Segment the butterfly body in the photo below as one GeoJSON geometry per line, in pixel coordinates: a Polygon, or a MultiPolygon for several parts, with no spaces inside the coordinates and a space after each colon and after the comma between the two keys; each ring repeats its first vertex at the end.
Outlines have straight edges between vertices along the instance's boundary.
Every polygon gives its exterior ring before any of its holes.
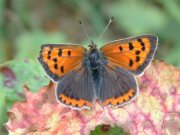
{"type": "Polygon", "coordinates": [[[51,44],[43,45],[38,59],[44,68],[49,77],[54,81],[58,83],[56,93],[57,100],[64,104],[73,108],[79,109],[86,108],[92,108],[93,103],[94,99],[99,99],[104,107],[109,106],[118,107],[123,105],[134,99],[138,93],[138,86],[134,75],[138,75],[143,73],[145,69],[150,63],[153,57],[157,47],[157,37],[152,35],[142,35],[144,36],[139,36],[115,41],[108,43],[99,49],[95,43],[91,42],[88,50],[80,45],[69,45],[61,44],[57,45],[51,44]]]}
{"type": "Polygon", "coordinates": [[[87,55],[84,61],[85,65],[84,66],[88,68],[90,67],[92,79],[93,91],[93,92],[95,96],[96,97],[100,97],[100,89],[102,82],[102,75],[101,77],[103,66],[105,66],[107,64],[107,60],[103,57],[102,53],[100,52],[96,46],[97,45],[92,42],[89,46],[89,51],[88,49],[87,55]]]}

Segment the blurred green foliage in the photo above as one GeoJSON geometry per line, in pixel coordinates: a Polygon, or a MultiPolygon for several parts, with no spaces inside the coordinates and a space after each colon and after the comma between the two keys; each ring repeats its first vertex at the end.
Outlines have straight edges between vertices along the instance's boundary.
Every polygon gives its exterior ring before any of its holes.
{"type": "MultiPolygon", "coordinates": [[[[103,43],[113,40],[126,37],[145,34],[156,34],[159,38],[159,48],[155,58],[164,60],[179,67],[180,67],[180,44],[179,46],[180,40],[179,36],[180,34],[180,0],[121,0],[104,1],[88,0],[81,0],[77,1],[69,0],[39,0],[38,2],[34,0],[29,1],[19,0],[0,0],[0,43],[1,47],[0,52],[0,63],[9,60],[17,58],[25,59],[28,58],[35,59],[37,56],[40,49],[40,45],[44,43],[60,43],[64,42],[73,43],[84,43],[86,46],[89,42],[82,32],[78,23],[79,19],[83,21],[90,36],[91,36],[95,41],[105,27],[110,17],[114,17],[115,19],[103,37],[103,43]]],[[[103,44],[99,44],[101,47],[103,44]]]]}
{"type": "Polygon", "coordinates": [[[78,23],[79,19],[83,22],[91,38],[101,46],[105,43],[116,39],[145,34],[156,34],[159,38],[159,46],[155,58],[163,60],[180,68],[180,1],[178,0],[113,0],[109,1],[105,0],[80,0],[76,1],[70,0],[38,0],[40,1],[32,0],[28,1],[22,0],[0,0],[0,63],[4,65],[0,68],[7,66],[14,74],[16,79],[13,81],[14,85],[10,88],[4,85],[4,78],[7,74],[4,75],[2,69],[0,73],[0,134],[6,134],[3,124],[7,121],[7,117],[4,117],[8,109],[16,100],[23,99],[22,95],[22,86],[26,84],[33,90],[35,91],[39,88],[47,83],[48,79],[43,77],[46,75],[36,60],[41,44],[48,43],[72,43],[88,45],[89,41],[83,33],[78,23]],[[112,15],[115,19],[104,35],[101,41],[96,40],[105,27],[108,21],[112,15]],[[14,61],[4,64],[3,63],[12,59],[14,61]]]}

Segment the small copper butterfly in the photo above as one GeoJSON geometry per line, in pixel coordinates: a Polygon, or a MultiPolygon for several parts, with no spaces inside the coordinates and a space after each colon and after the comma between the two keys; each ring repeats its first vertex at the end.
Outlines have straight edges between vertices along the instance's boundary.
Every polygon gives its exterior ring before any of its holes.
{"type": "Polygon", "coordinates": [[[114,41],[108,43],[99,49],[98,49],[96,44],[92,40],[88,48],[88,50],[81,45],[67,44],[46,44],[42,45],[40,53],[38,59],[41,64],[49,77],[55,82],[57,82],[56,96],[57,100],[66,105],[76,109],[88,108],[92,108],[93,103],[94,99],[99,99],[104,107],[112,106],[113,107],[118,107],[123,105],[134,99],[138,93],[138,86],[134,75],[138,75],[142,74],[147,67],[151,62],[154,56],[157,46],[158,40],[156,36],[152,35],[142,35],[114,41]]]}

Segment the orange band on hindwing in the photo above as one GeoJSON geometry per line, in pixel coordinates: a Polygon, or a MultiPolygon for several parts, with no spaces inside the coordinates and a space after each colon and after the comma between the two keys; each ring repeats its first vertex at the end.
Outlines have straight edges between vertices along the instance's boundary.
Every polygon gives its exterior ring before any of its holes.
{"type": "Polygon", "coordinates": [[[103,103],[104,106],[112,105],[115,106],[122,104],[125,102],[129,101],[134,95],[134,90],[132,89],[131,88],[128,92],[123,95],[116,98],[114,98],[106,99],[103,103]]]}
{"type": "Polygon", "coordinates": [[[76,100],[78,99],[74,99],[63,94],[59,94],[61,95],[58,97],[60,97],[60,101],[64,104],[68,105],[69,106],[80,108],[84,106],[85,107],[89,107],[89,109],[92,105],[89,101],[82,99],[76,100]]]}

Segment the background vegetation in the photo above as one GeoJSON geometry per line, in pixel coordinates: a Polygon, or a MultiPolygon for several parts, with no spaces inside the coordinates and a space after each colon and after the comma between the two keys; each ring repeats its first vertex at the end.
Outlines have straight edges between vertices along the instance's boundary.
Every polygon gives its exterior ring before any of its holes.
{"type": "MultiPolygon", "coordinates": [[[[180,68],[180,0],[112,0],[108,1],[96,0],[38,0],[0,0],[0,64],[6,63],[5,64],[7,68],[1,68],[0,72],[0,87],[1,85],[0,94],[0,133],[8,134],[2,126],[7,120],[6,112],[17,99],[24,99],[22,95],[20,96],[24,84],[30,85],[35,92],[40,87],[47,84],[48,80],[44,77],[44,73],[36,60],[41,44],[48,43],[72,43],[83,44],[87,46],[89,42],[83,33],[78,23],[79,19],[83,22],[91,38],[101,46],[105,43],[116,39],[145,34],[156,34],[159,38],[159,46],[155,57],[180,68]],[[12,70],[16,81],[17,81],[13,87],[8,87],[2,82],[6,79],[10,69],[12,70]],[[115,18],[110,27],[104,35],[102,41],[96,41],[96,40],[105,27],[112,15],[115,18]],[[42,83],[36,84],[38,83],[33,82],[32,77],[34,77],[42,83]],[[15,60],[12,62],[5,62],[10,60],[15,60]]],[[[12,73],[9,78],[13,78],[12,73]]]]}

